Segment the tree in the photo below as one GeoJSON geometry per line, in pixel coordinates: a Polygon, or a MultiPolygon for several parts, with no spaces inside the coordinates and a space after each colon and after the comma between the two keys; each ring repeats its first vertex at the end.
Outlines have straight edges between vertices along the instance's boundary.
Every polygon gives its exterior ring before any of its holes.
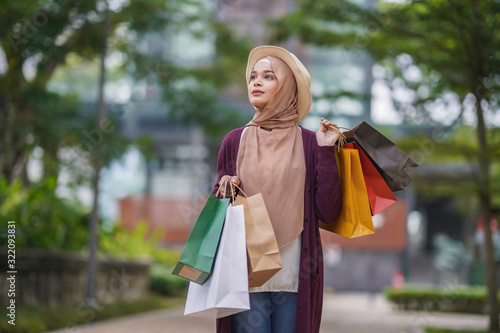
{"type": "MultiPolygon", "coordinates": [[[[223,125],[233,127],[232,121],[239,119],[232,110],[218,106],[215,96],[216,89],[227,84],[223,61],[217,66],[194,67],[188,68],[176,64],[176,59],[165,58],[162,54],[146,54],[140,47],[140,39],[147,34],[183,31],[189,29],[200,38],[216,37],[219,46],[225,46],[231,37],[225,26],[211,22],[213,14],[201,0],[145,0],[123,1],[91,0],[49,0],[38,2],[22,0],[15,2],[4,2],[0,8],[0,56],[4,56],[5,69],[0,74],[0,119],[0,179],[5,178],[10,185],[19,187],[18,179],[23,180],[24,190],[30,186],[27,174],[27,163],[35,148],[43,149],[44,177],[56,182],[61,162],[60,153],[64,148],[68,148],[84,156],[84,164],[92,166],[94,171],[92,184],[94,195],[93,206],[90,221],[87,302],[92,306],[95,293],[95,256],[97,247],[99,178],[100,169],[124,152],[127,144],[118,132],[112,120],[106,117],[106,102],[104,96],[104,86],[106,79],[105,56],[113,51],[120,51],[127,55],[128,61],[123,65],[132,70],[131,75],[139,82],[152,74],[163,88],[165,101],[172,111],[171,118],[198,124],[210,134],[220,134],[223,125]],[[99,97],[94,110],[97,115],[97,123],[93,117],[86,118],[81,115],[77,96],[71,96],[50,92],[47,87],[56,70],[64,66],[69,54],[74,54],[89,62],[99,59],[99,97]],[[192,84],[186,85],[178,84],[190,80],[192,84]]],[[[55,187],[44,187],[52,192],[47,196],[56,198],[55,187]]]]}
{"type": "MultiPolygon", "coordinates": [[[[0,73],[0,138],[0,174],[11,182],[17,178],[22,178],[27,186],[26,167],[30,154],[36,146],[44,150],[44,173],[57,173],[60,162],[57,152],[62,148],[78,146],[82,140],[82,132],[96,129],[93,119],[90,123],[82,122],[82,115],[78,113],[80,107],[76,96],[67,96],[47,91],[47,86],[57,68],[63,67],[69,54],[75,54],[90,62],[98,57],[103,38],[101,33],[107,6],[105,1],[51,0],[36,2],[23,0],[14,2],[4,1],[0,7],[0,59],[6,66],[0,73]]],[[[228,120],[207,115],[219,114],[238,121],[233,110],[219,110],[213,91],[224,85],[229,71],[223,68],[227,56],[215,58],[216,66],[189,68],[176,65],[174,59],[167,59],[160,54],[144,54],[138,46],[143,36],[148,33],[171,31],[175,33],[189,29],[200,38],[214,38],[220,48],[232,44],[232,37],[224,26],[213,21],[214,12],[200,1],[192,0],[175,1],[151,0],[137,0],[128,2],[115,2],[110,6],[109,39],[110,52],[118,50],[126,54],[128,60],[124,66],[134,70],[131,74],[138,80],[144,79],[153,74],[163,88],[166,102],[172,105],[172,117],[187,122],[194,122],[207,129],[208,133],[221,134],[218,130],[228,120]],[[198,84],[180,90],[176,84],[182,80],[195,80],[198,84]],[[175,106],[182,102],[182,112],[176,112],[175,106]]],[[[83,150],[108,154],[107,160],[120,154],[121,150],[107,149],[119,146],[116,140],[113,144],[94,147],[81,146],[83,150]]],[[[234,44],[233,53],[241,49],[242,42],[234,44]]],[[[117,136],[109,139],[117,140],[117,136]]]]}
{"type": "Polygon", "coordinates": [[[496,269],[490,223],[493,209],[492,202],[492,144],[488,139],[491,126],[487,120],[498,110],[500,95],[500,33],[498,29],[500,22],[500,2],[492,0],[474,0],[462,1],[426,0],[380,3],[378,8],[371,8],[346,1],[311,0],[302,2],[296,12],[273,24],[275,40],[282,40],[292,35],[297,35],[305,42],[321,46],[338,46],[357,51],[367,51],[384,70],[389,84],[402,86],[413,92],[412,101],[404,103],[394,98],[395,106],[403,115],[407,122],[414,121],[427,124],[444,123],[450,126],[461,123],[468,109],[473,110],[475,117],[474,121],[477,149],[473,159],[477,169],[475,176],[475,190],[480,202],[480,208],[485,224],[485,262],[488,290],[489,332],[499,332],[496,269]],[[457,111],[443,116],[439,111],[439,102],[446,106],[450,92],[457,111]],[[416,72],[418,79],[411,75],[410,71],[416,72]]]}

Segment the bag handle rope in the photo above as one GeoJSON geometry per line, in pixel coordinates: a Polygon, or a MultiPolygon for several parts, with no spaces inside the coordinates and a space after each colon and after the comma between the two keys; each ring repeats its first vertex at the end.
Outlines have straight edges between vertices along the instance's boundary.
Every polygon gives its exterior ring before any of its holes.
{"type": "Polygon", "coordinates": [[[235,186],[247,199],[248,197],[248,195],[237,185],[233,184],[233,186],[235,186]]]}
{"type": "Polygon", "coordinates": [[[222,187],[225,187],[226,189],[225,188],[224,198],[226,198],[228,191],[229,190],[232,200],[234,201],[236,197],[235,192],[233,187],[235,186],[238,187],[227,179],[223,181],[222,185],[220,185],[216,193],[216,196],[218,196],[222,187]],[[229,189],[226,187],[228,187],[229,184],[229,189]]]}
{"type": "Polygon", "coordinates": [[[346,127],[342,127],[338,126],[339,127],[333,126],[328,126],[328,129],[333,131],[337,133],[339,135],[337,147],[337,148],[340,153],[340,148],[341,148],[347,143],[345,134],[344,134],[339,130],[342,129],[350,130],[352,130],[346,127]]]}
{"type": "MultiPolygon", "coordinates": [[[[248,196],[238,185],[234,184],[228,180],[226,179],[220,187],[219,185],[219,188],[216,194],[217,197],[222,186],[227,187],[227,185],[228,183],[229,182],[231,194],[233,201],[235,200],[237,195],[233,193],[235,193],[234,188],[237,188],[247,199],[248,197],[248,196]]],[[[227,188],[226,189],[224,197],[225,199],[227,192],[227,188]]]]}

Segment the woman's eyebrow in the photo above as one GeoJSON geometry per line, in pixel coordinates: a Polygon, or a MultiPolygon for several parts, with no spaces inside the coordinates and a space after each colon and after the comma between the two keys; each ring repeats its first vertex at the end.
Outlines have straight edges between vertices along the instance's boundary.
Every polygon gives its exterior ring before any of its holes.
{"type": "MultiPolygon", "coordinates": [[[[274,71],[272,70],[264,70],[261,72],[268,73],[273,73],[274,75],[274,71]]],[[[254,71],[251,72],[251,74],[257,73],[258,72],[254,70],[254,71]]]]}

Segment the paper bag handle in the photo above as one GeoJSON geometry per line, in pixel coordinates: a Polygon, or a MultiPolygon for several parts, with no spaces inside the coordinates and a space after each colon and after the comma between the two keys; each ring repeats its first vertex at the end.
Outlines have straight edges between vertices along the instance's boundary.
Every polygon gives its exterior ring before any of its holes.
{"type": "Polygon", "coordinates": [[[348,131],[352,130],[346,127],[341,127],[329,126],[328,129],[333,131],[337,133],[339,135],[337,147],[338,151],[340,151],[340,148],[347,143],[346,138],[346,137],[340,130],[340,128],[350,130],[348,131]]]}
{"type": "MultiPolygon", "coordinates": [[[[236,191],[233,191],[233,186],[237,186],[233,184],[233,183],[226,179],[221,186],[220,185],[216,193],[216,196],[218,196],[220,192],[220,188],[223,186],[227,187],[226,188],[224,195],[224,197],[225,199],[229,191],[230,194],[231,192],[231,197],[234,202],[236,195],[234,195],[232,194],[236,191]]],[[[239,187],[238,188],[239,190],[239,187]]]]}
{"type": "Polygon", "coordinates": [[[248,195],[237,185],[233,184],[233,186],[235,186],[247,199],[248,197],[248,195]]]}

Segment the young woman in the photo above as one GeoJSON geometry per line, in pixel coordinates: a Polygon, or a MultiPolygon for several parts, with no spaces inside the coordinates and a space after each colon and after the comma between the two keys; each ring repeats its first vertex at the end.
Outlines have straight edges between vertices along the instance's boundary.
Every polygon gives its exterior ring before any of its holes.
{"type": "Polygon", "coordinates": [[[256,332],[260,333],[319,332],[322,308],[323,290],[323,262],[322,249],[318,226],[318,219],[326,223],[334,222],[340,213],[341,201],[341,192],[334,146],[338,138],[337,134],[328,128],[336,125],[324,119],[319,123],[319,130],[315,133],[296,125],[308,114],[311,104],[310,75],[298,58],[283,48],[272,46],[260,46],[250,52],[246,73],[249,100],[256,110],[254,117],[245,127],[233,130],[224,138],[218,157],[218,179],[214,190],[215,194],[222,183],[228,180],[241,187],[248,196],[262,193],[276,236],[282,260],[283,268],[261,287],[250,288],[250,310],[217,321],[217,332],[224,333],[256,332]]]}

